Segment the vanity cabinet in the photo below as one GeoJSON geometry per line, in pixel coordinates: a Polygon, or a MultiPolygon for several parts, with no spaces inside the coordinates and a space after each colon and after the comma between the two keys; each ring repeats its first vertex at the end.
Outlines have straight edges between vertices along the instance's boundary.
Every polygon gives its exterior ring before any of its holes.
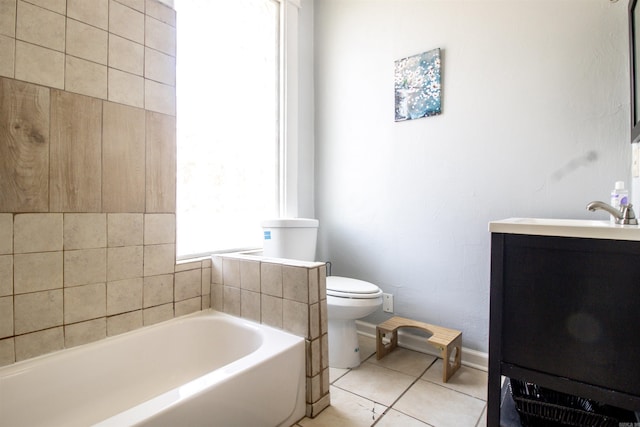
{"type": "Polygon", "coordinates": [[[572,222],[569,232],[561,224],[555,228],[551,222],[545,227],[518,227],[523,221],[512,220],[511,226],[504,226],[504,222],[491,225],[491,275],[489,355],[488,426],[500,426],[500,400],[501,376],[533,382],[540,386],[598,401],[633,411],[640,411],[640,232],[637,227],[627,234],[621,234],[622,227],[610,225],[606,222],[584,221],[586,230],[580,230],[577,221],[572,222]],[[606,238],[611,236],[630,238],[626,240],[606,238]]]}

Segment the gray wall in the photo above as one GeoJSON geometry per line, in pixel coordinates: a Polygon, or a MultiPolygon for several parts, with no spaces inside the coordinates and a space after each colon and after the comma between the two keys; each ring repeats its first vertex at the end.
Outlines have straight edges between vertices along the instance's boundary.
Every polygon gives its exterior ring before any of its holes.
{"type": "MultiPolygon", "coordinates": [[[[315,130],[315,215],[320,220],[319,259],[332,261],[334,274],[369,280],[395,296],[396,314],[463,330],[465,347],[487,351],[490,250],[487,222],[511,216],[606,219],[606,215],[585,212],[584,205],[595,198],[606,200],[615,180],[630,181],[629,107],[626,2],[602,0],[315,0],[314,16],[315,130]],[[443,115],[400,123],[394,123],[393,61],[438,47],[443,51],[443,115]]],[[[366,320],[376,322],[384,318],[381,311],[366,320]]]]}

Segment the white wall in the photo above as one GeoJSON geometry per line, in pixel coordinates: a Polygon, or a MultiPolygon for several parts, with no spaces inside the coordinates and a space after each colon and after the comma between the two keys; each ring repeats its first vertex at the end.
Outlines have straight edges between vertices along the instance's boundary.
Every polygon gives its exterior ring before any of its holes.
{"type": "MultiPolygon", "coordinates": [[[[320,259],[333,262],[333,273],[372,281],[395,296],[395,311],[399,315],[461,329],[466,347],[487,351],[490,250],[489,221],[514,216],[607,219],[606,214],[585,211],[587,201],[607,198],[615,180],[630,181],[628,51],[625,1],[588,0],[315,0],[315,211],[321,225],[319,240],[320,259]],[[437,117],[394,123],[393,69],[394,60],[439,47],[443,53],[443,114],[437,117]]],[[[383,314],[368,319],[377,322],[383,314]]]]}

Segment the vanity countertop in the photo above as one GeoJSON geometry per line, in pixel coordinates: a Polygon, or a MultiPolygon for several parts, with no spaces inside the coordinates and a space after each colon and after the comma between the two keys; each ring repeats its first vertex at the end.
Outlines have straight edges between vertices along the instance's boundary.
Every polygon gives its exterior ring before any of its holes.
{"type": "Polygon", "coordinates": [[[640,241],[640,226],[636,225],[620,225],[614,224],[609,221],[599,220],[550,219],[540,218],[511,218],[502,220],[489,222],[489,231],[493,233],[519,234],[549,236],[586,238],[620,240],[640,241]]]}

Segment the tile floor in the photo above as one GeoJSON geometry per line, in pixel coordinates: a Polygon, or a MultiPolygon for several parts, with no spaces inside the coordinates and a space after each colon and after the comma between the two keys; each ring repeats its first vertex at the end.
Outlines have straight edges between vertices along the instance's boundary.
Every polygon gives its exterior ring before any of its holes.
{"type": "Polygon", "coordinates": [[[360,335],[360,345],[362,364],[356,369],[330,369],[331,392],[331,405],[314,419],[304,418],[297,423],[296,427],[357,427],[364,426],[391,427],[480,427],[486,425],[487,372],[463,366],[447,383],[442,383],[442,360],[419,352],[398,348],[381,360],[376,360],[374,339],[360,335]]]}

